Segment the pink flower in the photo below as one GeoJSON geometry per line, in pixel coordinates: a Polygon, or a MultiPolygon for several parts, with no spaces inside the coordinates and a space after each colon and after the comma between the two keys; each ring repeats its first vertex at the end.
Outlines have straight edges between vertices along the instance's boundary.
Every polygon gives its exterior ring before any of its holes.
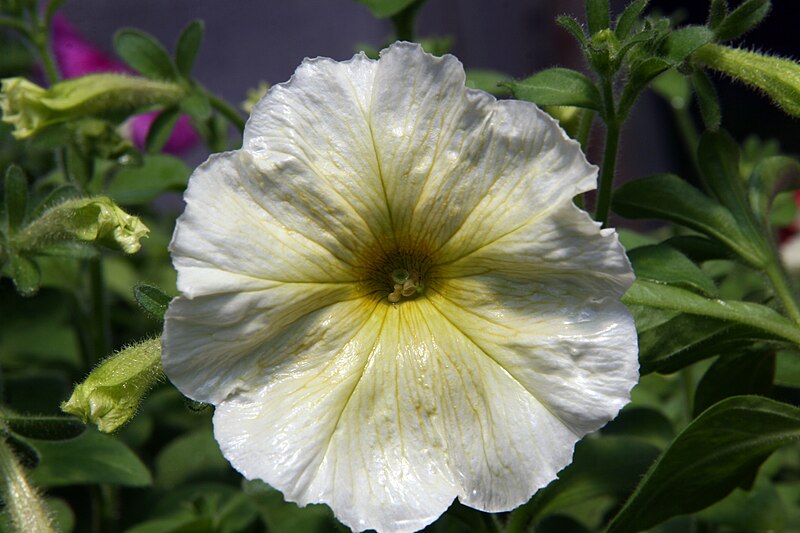
{"type": "MultiPolygon", "coordinates": [[[[56,61],[64,78],[72,78],[94,73],[107,72],[129,73],[131,71],[126,66],[112,58],[81,36],[73,25],[60,13],[53,18],[53,48],[56,61]]],[[[182,153],[197,143],[198,137],[186,115],[181,115],[163,151],[174,154],[182,153]]],[[[150,127],[160,112],[154,111],[134,116],[130,123],[130,135],[133,141],[139,148],[143,147],[150,127]]]]}

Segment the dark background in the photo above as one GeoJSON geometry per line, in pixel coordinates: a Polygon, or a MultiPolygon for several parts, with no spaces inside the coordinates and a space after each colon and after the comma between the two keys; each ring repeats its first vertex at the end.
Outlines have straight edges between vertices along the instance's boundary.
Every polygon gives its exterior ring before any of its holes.
{"type": "MultiPolygon", "coordinates": [[[[353,0],[299,0],[295,1],[235,0],[227,2],[216,0],[85,0],[66,2],[63,11],[84,36],[110,53],[113,33],[126,25],[151,32],[170,48],[183,26],[197,17],[206,21],[206,36],[198,58],[195,75],[205,85],[235,104],[243,100],[247,90],[264,80],[272,84],[287,80],[303,58],[321,55],[341,59],[350,58],[359,42],[379,46],[392,34],[390,22],[375,20],[367,9],[353,0]]],[[[583,69],[582,61],[570,36],[553,22],[557,15],[567,13],[582,18],[582,0],[429,0],[418,15],[417,36],[448,35],[454,37],[453,53],[469,68],[492,68],[522,79],[539,69],[557,65],[583,69]]],[[[685,172],[689,168],[666,104],[651,93],[641,98],[623,134],[618,179],[626,180],[656,172],[685,172]]],[[[800,154],[800,123],[775,109],[768,100],[752,91],[716,77],[716,84],[723,102],[723,124],[739,141],[752,133],[764,138],[780,138],[785,151],[800,154]]],[[[800,5],[797,0],[773,0],[773,11],[762,26],[735,43],[748,48],[790,57],[800,56],[800,41],[797,37],[800,5]]],[[[703,23],[709,4],[702,0],[653,0],[649,8],[667,14],[679,11],[688,23],[703,23]]],[[[612,0],[612,10],[616,13],[628,2],[612,0]]],[[[599,142],[594,142],[590,158],[595,161],[599,142]]]]}

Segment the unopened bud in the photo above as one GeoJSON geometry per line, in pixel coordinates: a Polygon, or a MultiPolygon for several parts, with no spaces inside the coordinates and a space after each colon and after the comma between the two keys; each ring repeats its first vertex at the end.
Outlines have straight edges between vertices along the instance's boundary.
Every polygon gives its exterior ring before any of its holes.
{"type": "Polygon", "coordinates": [[[134,417],[141,401],[149,390],[164,377],[161,362],[161,338],[154,338],[125,348],[105,360],[81,383],[76,386],[70,399],[61,405],[62,411],[78,416],[86,422],[95,424],[102,432],[113,432],[134,417]]]}

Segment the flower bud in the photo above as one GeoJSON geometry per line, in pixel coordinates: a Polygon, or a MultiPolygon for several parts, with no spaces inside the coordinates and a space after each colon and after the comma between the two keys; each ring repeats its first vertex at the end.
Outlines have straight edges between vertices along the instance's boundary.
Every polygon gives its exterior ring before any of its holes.
{"type": "Polygon", "coordinates": [[[787,113],[800,118],[800,64],[788,59],[765,55],[750,51],[713,44],[707,44],[695,51],[693,57],[696,61],[710,68],[763,91],[780,107],[787,113]]]}
{"type": "Polygon", "coordinates": [[[41,87],[23,78],[9,78],[2,80],[2,90],[0,94],[0,109],[3,115],[2,120],[14,126],[13,135],[19,139],[30,137],[48,126],[81,117],[115,114],[129,114],[142,108],[156,105],[167,106],[179,102],[186,94],[186,89],[179,84],[153,80],[121,74],[106,73],[89,75],[60,82],[47,89],[41,87]]]}
{"type": "Polygon", "coordinates": [[[125,348],[105,360],[81,383],[76,386],[71,397],[61,405],[62,411],[78,416],[86,422],[95,424],[102,432],[113,432],[131,419],[136,413],[138,406],[145,395],[163,376],[161,361],[161,338],[154,338],[125,348]]]}
{"type": "Polygon", "coordinates": [[[111,248],[116,248],[128,253],[134,253],[141,248],[140,239],[148,235],[149,230],[138,217],[130,215],[117,206],[110,198],[101,196],[68,200],[44,212],[41,216],[22,229],[12,238],[11,247],[19,251],[36,251],[55,242],[70,240],[90,241],[111,248]]]}

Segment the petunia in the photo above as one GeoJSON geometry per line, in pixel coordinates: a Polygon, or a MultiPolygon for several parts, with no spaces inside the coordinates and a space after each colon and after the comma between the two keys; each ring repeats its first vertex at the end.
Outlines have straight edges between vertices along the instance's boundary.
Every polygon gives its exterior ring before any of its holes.
{"type": "Polygon", "coordinates": [[[596,171],[552,119],[530,103],[497,100],[486,93],[466,88],[463,67],[453,56],[433,57],[414,44],[396,43],[374,61],[360,54],[343,63],[324,58],[305,60],[289,82],[274,86],[257,105],[246,127],[242,149],[213,156],[193,173],[171,246],[181,295],[169,305],[163,340],[163,364],[170,379],[188,397],[215,405],[214,430],[224,456],[247,478],[263,480],[300,505],[323,501],[352,530],[415,531],[437,519],[457,497],[463,504],[489,512],[507,511],[525,502],[570,462],[575,441],[606,424],[627,402],[639,375],[634,321],[619,299],[633,281],[632,270],[613,230],[602,229],[572,203],[572,197],[595,186],[596,171]]]}

